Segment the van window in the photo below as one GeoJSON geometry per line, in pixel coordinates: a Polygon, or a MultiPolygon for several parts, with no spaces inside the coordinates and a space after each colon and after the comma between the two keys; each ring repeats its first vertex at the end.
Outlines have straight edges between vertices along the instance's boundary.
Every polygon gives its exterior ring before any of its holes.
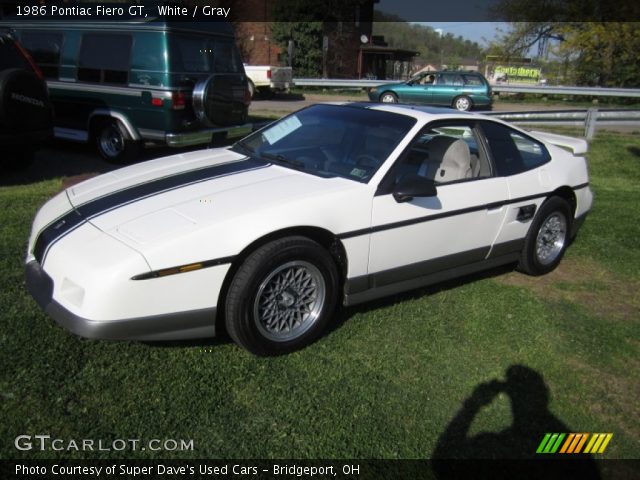
{"type": "Polygon", "coordinates": [[[20,68],[32,71],[32,67],[24,56],[20,52],[11,40],[5,38],[0,35],[0,71],[11,68],[20,68]]]}
{"type": "Polygon", "coordinates": [[[237,73],[242,72],[242,64],[236,47],[232,38],[220,37],[210,37],[194,35],[173,35],[169,40],[169,53],[171,70],[176,73],[237,73]]]}
{"type": "Polygon", "coordinates": [[[79,60],[78,79],[82,81],[101,83],[124,84],[128,83],[129,66],[132,43],[131,35],[107,34],[84,34],[82,38],[79,60]]]}
{"type": "Polygon", "coordinates": [[[21,38],[21,42],[31,55],[43,73],[46,78],[57,79],[59,76],[59,70],[60,56],[64,34],[60,33],[35,32],[24,32],[21,38]]]}

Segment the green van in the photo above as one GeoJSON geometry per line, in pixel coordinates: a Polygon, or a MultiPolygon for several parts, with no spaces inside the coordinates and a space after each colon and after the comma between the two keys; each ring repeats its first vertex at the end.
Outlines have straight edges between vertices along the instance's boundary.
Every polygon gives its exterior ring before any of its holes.
{"type": "Polygon", "coordinates": [[[177,147],[206,144],[221,137],[242,135],[250,131],[252,126],[247,121],[250,94],[242,60],[236,46],[232,25],[225,22],[198,23],[161,21],[125,22],[13,22],[6,20],[0,23],[0,29],[10,31],[31,54],[46,78],[55,113],[54,135],[59,138],[95,143],[99,152],[106,160],[121,163],[134,159],[144,143],[151,142],[177,147]]]}

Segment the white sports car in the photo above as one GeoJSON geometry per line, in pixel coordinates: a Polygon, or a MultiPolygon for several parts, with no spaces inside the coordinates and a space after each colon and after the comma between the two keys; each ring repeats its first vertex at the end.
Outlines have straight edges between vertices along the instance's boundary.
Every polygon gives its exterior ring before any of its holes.
{"type": "Polygon", "coordinates": [[[176,155],[134,165],[84,181],[57,195],[41,208],[34,221],[26,262],[27,286],[42,308],[62,326],[81,336],[108,339],[162,340],[214,336],[217,315],[235,342],[261,356],[297,350],[317,338],[331,320],[337,304],[350,305],[503,264],[517,262],[521,271],[538,276],[555,268],[592,205],[583,140],[544,133],[527,132],[490,117],[426,107],[357,103],[342,105],[315,105],[285,117],[229,147],[176,155]]]}

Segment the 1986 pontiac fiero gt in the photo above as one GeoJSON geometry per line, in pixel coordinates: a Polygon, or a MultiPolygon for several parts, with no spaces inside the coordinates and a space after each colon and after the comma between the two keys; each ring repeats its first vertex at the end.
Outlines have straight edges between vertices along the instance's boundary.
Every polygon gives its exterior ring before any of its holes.
{"type": "Polygon", "coordinates": [[[34,221],[26,262],[28,288],[43,309],[61,325],[79,335],[92,338],[158,340],[213,336],[218,315],[235,341],[255,354],[268,355],[293,351],[315,340],[331,320],[337,304],[350,305],[503,264],[518,262],[519,269],[534,276],[554,270],[592,204],[585,158],[586,142],[563,136],[523,131],[489,117],[433,108],[356,103],[344,105],[315,105],[281,119],[228,148],[191,152],[134,165],[87,180],[57,195],[42,207],[34,221]]]}

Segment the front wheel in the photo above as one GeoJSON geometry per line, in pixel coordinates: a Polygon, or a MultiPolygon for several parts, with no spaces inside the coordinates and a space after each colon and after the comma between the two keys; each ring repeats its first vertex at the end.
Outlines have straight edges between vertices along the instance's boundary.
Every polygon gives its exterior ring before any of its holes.
{"type": "Polygon", "coordinates": [[[225,322],[228,333],[234,341],[254,354],[262,356],[283,354],[297,350],[311,343],[319,337],[329,322],[336,306],[338,275],[336,266],[331,256],[322,246],[305,237],[288,237],[268,243],[251,253],[239,268],[231,281],[225,303],[225,322]]]}
{"type": "Polygon", "coordinates": [[[453,107],[460,111],[467,111],[471,110],[472,106],[472,102],[470,98],[468,97],[463,95],[455,98],[453,103],[453,107]]]}
{"type": "Polygon", "coordinates": [[[398,98],[394,93],[390,92],[384,92],[380,97],[380,101],[383,103],[398,103],[398,98]]]}
{"type": "Polygon", "coordinates": [[[532,223],[525,239],[525,243],[518,266],[519,270],[530,275],[541,275],[552,271],[559,265],[568,245],[572,215],[570,206],[565,199],[553,196],[543,203],[532,223]]]}

